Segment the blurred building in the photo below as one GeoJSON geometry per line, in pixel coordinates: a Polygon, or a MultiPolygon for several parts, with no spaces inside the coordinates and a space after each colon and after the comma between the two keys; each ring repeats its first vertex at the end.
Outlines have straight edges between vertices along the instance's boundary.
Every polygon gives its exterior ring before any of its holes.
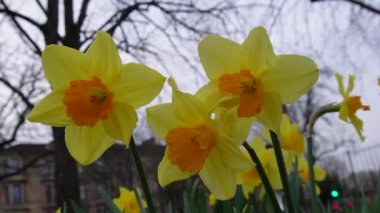
{"type": "MultiPolygon", "coordinates": [[[[20,144],[1,151],[0,152],[0,212],[25,213],[50,213],[55,211],[54,162],[54,156],[52,149],[49,145],[25,144],[20,144]],[[18,174],[7,177],[7,174],[11,174],[19,170],[39,156],[47,155],[39,159],[30,167],[18,174]]],[[[118,196],[118,187],[123,186],[131,189],[136,186],[140,185],[139,177],[136,171],[130,151],[126,149],[124,145],[114,145],[97,161],[92,165],[84,167],[78,165],[80,184],[80,197],[85,209],[89,212],[100,213],[105,211],[106,207],[97,192],[99,186],[103,186],[112,197],[118,196]]],[[[177,185],[164,189],[160,187],[157,182],[157,167],[164,153],[164,147],[156,144],[151,140],[138,147],[141,158],[153,196],[156,197],[160,204],[159,208],[163,209],[165,204],[168,200],[179,199],[182,197],[177,195],[183,191],[183,184],[177,185]]]]}

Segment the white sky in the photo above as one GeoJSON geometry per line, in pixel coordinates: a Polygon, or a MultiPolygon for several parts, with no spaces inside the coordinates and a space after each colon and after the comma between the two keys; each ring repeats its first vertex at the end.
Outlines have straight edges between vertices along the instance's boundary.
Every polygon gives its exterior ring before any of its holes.
{"type": "MultiPolygon", "coordinates": [[[[367,137],[366,143],[360,143],[358,137],[356,147],[369,146],[380,142],[377,132],[379,131],[380,105],[380,88],[377,84],[377,79],[380,75],[380,16],[359,9],[341,1],[323,2],[311,4],[309,0],[291,0],[287,1],[274,1],[275,6],[283,9],[269,9],[265,7],[258,7],[251,9],[241,9],[245,20],[231,20],[231,23],[242,25],[241,32],[233,36],[234,40],[241,42],[252,28],[261,24],[268,29],[276,53],[292,53],[308,55],[317,61],[318,65],[345,74],[352,73],[358,75],[354,94],[362,94],[362,102],[371,106],[371,112],[360,112],[359,117],[363,118],[365,125],[364,133],[367,137]]],[[[195,92],[199,85],[194,85],[194,79],[200,80],[204,79],[204,74],[195,73],[179,58],[172,54],[163,52],[167,57],[167,68],[163,67],[151,58],[145,59],[145,63],[157,69],[167,76],[171,75],[175,78],[182,89],[191,92],[195,92]]],[[[8,25],[3,22],[0,26],[0,43],[7,48],[0,50],[4,52],[8,49],[12,51],[12,47],[22,47],[24,43],[15,35],[15,31],[8,25]]],[[[96,4],[90,4],[91,12],[88,17],[93,21],[86,23],[89,27],[104,20],[113,9],[113,5],[96,0],[96,4]],[[95,8],[103,8],[98,10],[95,8]]],[[[190,42],[183,45],[182,53],[196,59],[191,63],[201,71],[202,69],[198,61],[197,42],[190,42]]],[[[23,3],[17,6],[21,12],[26,12],[35,18],[38,13],[38,8],[23,3]]],[[[341,101],[340,97],[332,95],[326,98],[326,103],[341,101]]],[[[353,127],[347,124],[342,126],[343,132],[353,133],[353,127]]],[[[162,44],[168,43],[163,37],[152,38],[155,43],[162,44]]],[[[319,124],[320,131],[331,131],[331,127],[322,126],[326,124],[319,124]]],[[[332,88],[336,88],[335,79],[329,79],[332,88]]],[[[267,5],[269,1],[259,1],[267,5]]],[[[374,1],[376,5],[380,5],[380,1],[374,1]]],[[[166,95],[162,100],[170,100],[166,95]]],[[[238,1],[244,4],[251,1],[238,1]]],[[[37,32],[33,36],[38,37],[37,32]]]]}

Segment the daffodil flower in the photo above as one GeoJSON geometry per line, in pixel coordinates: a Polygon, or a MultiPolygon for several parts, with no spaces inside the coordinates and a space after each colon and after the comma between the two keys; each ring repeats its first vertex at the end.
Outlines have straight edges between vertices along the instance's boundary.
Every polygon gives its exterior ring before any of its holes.
{"type": "MultiPolygon", "coordinates": [[[[299,129],[298,124],[294,123],[291,122],[289,118],[286,114],[283,114],[282,117],[280,127],[280,132],[279,137],[281,148],[293,154],[301,155],[304,153],[305,141],[303,136],[300,130],[299,129]]],[[[268,129],[267,129],[263,131],[263,135],[268,142],[272,143],[271,140],[270,134],[268,129]]]]}
{"type": "Polygon", "coordinates": [[[350,96],[350,94],[354,88],[354,84],[355,76],[351,75],[349,75],[349,81],[348,86],[346,90],[344,88],[343,81],[343,77],[340,73],[336,73],[335,75],[337,80],[340,94],[343,96],[343,100],[339,111],[339,118],[344,121],[347,122],[352,123],[361,140],[364,142],[365,138],[362,133],[363,128],[363,124],[362,120],[357,117],[356,112],[361,109],[362,110],[367,111],[371,109],[368,105],[364,105],[361,103],[360,96],[350,96]]]}
{"type": "MultiPolygon", "coordinates": [[[[118,208],[122,213],[140,213],[141,211],[140,205],[136,196],[135,192],[133,191],[128,190],[128,189],[123,187],[119,187],[119,191],[120,195],[118,198],[113,200],[113,201],[118,208]]],[[[144,208],[146,207],[146,203],[143,199],[142,201],[142,204],[144,208]]]]}
{"type": "Polygon", "coordinates": [[[295,101],[309,90],[316,82],[319,74],[318,69],[314,61],[307,57],[299,55],[275,55],[271,44],[265,29],[261,27],[257,27],[251,31],[246,39],[241,45],[222,37],[214,35],[208,35],[201,41],[198,48],[201,62],[210,81],[200,92],[201,96],[204,96],[206,100],[213,101],[220,106],[227,107],[234,106],[238,106],[236,114],[240,117],[256,117],[264,125],[278,134],[282,111],[281,105],[291,103],[295,101]]]}
{"type": "MultiPolygon", "coordinates": [[[[308,183],[310,179],[310,175],[309,173],[307,161],[302,158],[300,158],[298,162],[298,173],[299,177],[305,182],[308,183]]],[[[318,181],[323,181],[326,177],[327,173],[324,169],[319,166],[315,164],[313,168],[315,176],[315,180],[318,181]]],[[[318,185],[316,184],[315,186],[317,195],[321,194],[320,193],[320,189],[318,185]]]]}
{"type": "MultiPolygon", "coordinates": [[[[274,151],[272,148],[266,149],[265,145],[260,137],[255,137],[250,144],[257,154],[270,183],[273,189],[278,190],[282,189],[282,184],[280,174],[277,163],[274,151]]],[[[238,175],[239,179],[239,183],[242,184],[243,192],[246,197],[248,197],[249,193],[253,192],[254,189],[262,184],[261,178],[255,166],[250,168],[250,169],[239,173],[238,175]]],[[[285,159],[289,159],[288,154],[284,149],[283,154],[285,159]]],[[[247,158],[249,158],[248,154],[245,150],[244,152],[247,158]]],[[[290,162],[287,161],[286,164],[290,166],[290,162]]]]}
{"type": "Polygon", "coordinates": [[[239,147],[245,140],[249,131],[251,122],[250,119],[238,119],[232,110],[226,111],[222,115],[218,114],[214,116],[211,114],[213,106],[206,105],[204,101],[193,95],[179,91],[174,84],[171,84],[173,92],[172,95],[172,103],[157,105],[147,109],[147,121],[154,134],[166,142],[167,147],[163,158],[159,165],[158,172],[158,181],[161,186],[165,186],[175,181],[186,179],[190,176],[198,173],[201,179],[215,197],[220,200],[224,200],[232,198],[235,194],[236,190],[236,173],[252,167],[253,163],[242,154],[239,147]]]}
{"type": "Polygon", "coordinates": [[[59,127],[66,127],[65,132],[66,145],[71,155],[80,163],[84,165],[90,164],[99,158],[103,152],[111,146],[117,139],[128,145],[132,133],[137,121],[136,109],[150,102],[160,92],[165,80],[159,73],[143,65],[135,63],[122,64],[116,47],[111,37],[107,33],[98,32],[94,41],[85,54],[74,49],[56,45],[50,45],[42,52],[42,63],[45,75],[53,90],[35,106],[28,116],[29,121],[42,123],[59,127]]]}

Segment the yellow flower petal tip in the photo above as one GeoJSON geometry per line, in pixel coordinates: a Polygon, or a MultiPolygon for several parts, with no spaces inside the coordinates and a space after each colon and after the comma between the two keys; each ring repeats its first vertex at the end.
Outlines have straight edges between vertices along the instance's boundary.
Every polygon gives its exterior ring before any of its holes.
{"type": "Polygon", "coordinates": [[[42,62],[45,75],[53,90],[34,107],[28,116],[29,121],[42,123],[53,126],[66,127],[66,144],[71,155],[82,164],[89,164],[98,159],[104,151],[110,147],[115,140],[122,140],[127,146],[137,122],[136,109],[151,102],[160,92],[165,81],[164,77],[156,71],[144,65],[135,63],[122,64],[117,48],[110,35],[104,32],[97,32],[95,39],[90,45],[87,51],[83,53],[74,49],[57,45],[50,45],[42,52],[42,62]]]}
{"type": "Polygon", "coordinates": [[[352,123],[361,140],[361,141],[365,141],[365,137],[362,133],[363,129],[363,122],[362,120],[358,118],[356,114],[358,110],[368,111],[371,108],[367,105],[363,105],[361,101],[361,97],[359,96],[352,96],[350,95],[354,88],[354,84],[355,76],[351,75],[349,75],[349,80],[348,85],[346,89],[344,88],[343,77],[340,73],[336,73],[335,75],[338,83],[338,87],[339,91],[343,98],[343,100],[340,105],[339,118],[346,122],[352,123]]]}
{"type": "Polygon", "coordinates": [[[261,123],[272,130],[278,132],[279,123],[281,115],[281,105],[291,103],[295,101],[304,94],[308,92],[318,79],[319,73],[316,63],[308,57],[297,55],[275,55],[266,30],[262,27],[257,27],[252,30],[242,44],[238,44],[232,41],[222,37],[213,35],[205,37],[199,44],[198,50],[201,62],[210,81],[213,86],[209,86],[209,90],[215,93],[209,92],[207,99],[214,99],[219,96],[219,107],[232,107],[237,106],[237,116],[242,117],[258,117],[261,123]]]}
{"type": "MultiPolygon", "coordinates": [[[[126,188],[122,187],[119,187],[119,197],[113,200],[114,204],[118,207],[118,209],[122,212],[138,213],[142,211],[141,210],[139,202],[134,191],[131,191],[126,188]]],[[[142,205],[144,205],[145,200],[142,200],[142,205]]]]}

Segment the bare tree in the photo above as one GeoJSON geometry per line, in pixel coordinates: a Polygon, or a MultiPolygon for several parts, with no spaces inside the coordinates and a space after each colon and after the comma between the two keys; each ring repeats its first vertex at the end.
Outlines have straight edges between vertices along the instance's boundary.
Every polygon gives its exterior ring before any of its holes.
{"type": "MultiPolygon", "coordinates": [[[[137,1],[122,1],[102,2],[112,8],[107,9],[108,17],[102,20],[93,17],[99,5],[94,1],[86,0],[79,2],[68,0],[59,1],[51,0],[44,2],[37,0],[32,3],[36,8],[38,15],[32,16],[17,8],[18,6],[11,1],[0,0],[0,12],[14,28],[19,36],[34,54],[40,55],[45,46],[51,44],[60,44],[84,51],[98,30],[106,31],[117,39],[119,48],[133,56],[137,60],[145,60],[152,57],[158,62],[162,62],[162,53],[170,53],[176,55],[196,72],[196,68],[192,62],[192,57],[186,54],[181,47],[181,43],[185,43],[222,28],[225,33],[235,33],[240,27],[225,24],[228,20],[239,15],[238,7],[250,7],[256,5],[237,5],[232,1],[221,1],[206,5],[201,1],[164,1],[159,0],[137,1]],[[63,34],[59,26],[61,21],[59,17],[63,17],[63,34]],[[165,46],[156,42],[158,41],[165,41],[165,46]],[[58,8],[61,2],[64,8],[58,8]]],[[[41,81],[41,72],[32,72],[28,69],[19,71],[21,76],[18,82],[12,82],[7,71],[3,70],[0,82],[10,90],[11,95],[8,96],[12,103],[5,102],[0,111],[17,118],[17,122],[7,134],[10,138],[5,138],[0,146],[4,147],[17,140],[19,129],[24,123],[26,115],[36,100],[32,97],[46,92],[46,86],[36,89],[36,83],[41,81]],[[9,114],[9,109],[15,109],[19,109],[9,114]],[[24,89],[25,85],[30,85],[24,89]]],[[[53,138],[55,145],[55,161],[56,201],[58,206],[73,200],[79,203],[78,178],[76,163],[69,154],[64,143],[64,130],[60,128],[53,128],[53,138]]],[[[0,124],[2,128],[8,127],[6,123],[0,124]]],[[[165,63],[161,63],[164,68],[165,63]]]]}

